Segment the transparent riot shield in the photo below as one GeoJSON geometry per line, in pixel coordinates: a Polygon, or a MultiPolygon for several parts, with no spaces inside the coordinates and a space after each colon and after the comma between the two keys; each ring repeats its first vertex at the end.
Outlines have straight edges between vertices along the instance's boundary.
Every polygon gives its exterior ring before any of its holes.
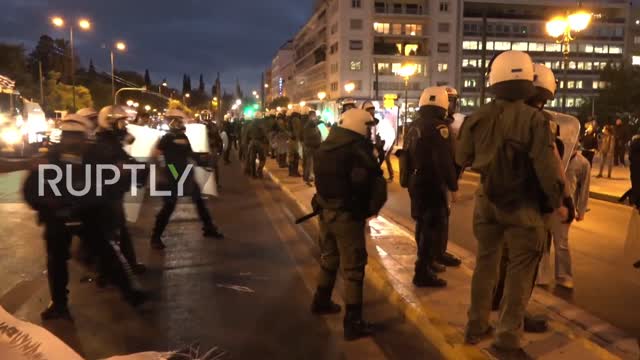
{"type": "Polygon", "coordinates": [[[328,137],[329,131],[330,129],[322,122],[320,122],[317,126],[321,134],[322,141],[323,141],[328,137]]]}
{"type": "Polygon", "coordinates": [[[559,136],[563,143],[565,148],[562,160],[563,164],[563,169],[567,169],[569,163],[574,150],[575,150],[578,145],[581,129],[581,125],[578,119],[571,115],[545,110],[548,115],[550,115],[551,121],[555,122],[559,127],[560,132],[559,136]]]}
{"type": "Polygon", "coordinates": [[[393,148],[397,135],[396,130],[392,122],[389,118],[385,116],[380,121],[376,128],[377,132],[380,137],[385,143],[384,148],[385,153],[389,153],[389,151],[393,148]]]}
{"type": "Polygon", "coordinates": [[[458,134],[466,116],[467,115],[465,115],[461,113],[456,113],[452,115],[454,120],[451,125],[450,124],[452,134],[450,135],[455,139],[457,139],[458,134]]]}

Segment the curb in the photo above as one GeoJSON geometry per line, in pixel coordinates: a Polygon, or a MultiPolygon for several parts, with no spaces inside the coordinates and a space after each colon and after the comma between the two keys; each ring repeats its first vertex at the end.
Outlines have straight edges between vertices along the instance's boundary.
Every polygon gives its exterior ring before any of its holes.
{"type": "MultiPolygon", "coordinates": [[[[471,359],[471,360],[491,358],[480,349],[472,346],[464,346],[461,341],[457,344],[452,344],[449,339],[455,339],[461,336],[434,313],[422,307],[412,293],[401,285],[393,285],[388,279],[389,275],[382,264],[375,259],[370,258],[367,265],[367,275],[365,279],[371,286],[384,295],[391,305],[397,308],[407,321],[417,328],[422,335],[437,351],[443,359],[452,360],[471,359]]],[[[303,212],[308,212],[307,206],[300,201],[296,197],[266,166],[264,170],[269,177],[296,205],[303,212]]]]}

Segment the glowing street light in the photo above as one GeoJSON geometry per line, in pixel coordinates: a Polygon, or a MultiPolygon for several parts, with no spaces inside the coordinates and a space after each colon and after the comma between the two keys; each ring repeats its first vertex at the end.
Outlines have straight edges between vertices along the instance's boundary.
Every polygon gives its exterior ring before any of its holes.
{"type": "MultiPolygon", "coordinates": [[[[115,95],[115,58],[113,48],[110,51],[111,68],[112,88],[112,96],[114,104],[115,106],[115,100],[116,102],[115,95]]],[[[114,44],[114,48],[119,51],[124,52],[126,49],[126,45],[123,41],[118,41],[114,44]]]]}
{"type": "Polygon", "coordinates": [[[269,84],[264,84],[264,88],[269,88],[269,84]]]}
{"type": "Polygon", "coordinates": [[[134,102],[133,100],[129,100],[126,102],[127,106],[132,107],[134,103],[134,102]]]}
{"type": "Polygon", "coordinates": [[[186,93],[185,96],[186,98],[190,98],[191,97],[190,93],[186,93]]]}
{"type": "Polygon", "coordinates": [[[305,101],[301,101],[299,104],[301,108],[302,107],[306,106],[306,102],[305,101]]]}
{"type": "Polygon", "coordinates": [[[151,106],[147,105],[144,107],[147,112],[151,110],[151,106]]]}
{"type": "Polygon", "coordinates": [[[293,104],[288,104],[287,107],[289,110],[293,109],[293,104]]]}
{"type": "Polygon", "coordinates": [[[139,107],[139,103],[137,102],[136,101],[133,105],[134,108],[138,108],[139,107]]]}
{"type": "MultiPolygon", "coordinates": [[[[76,103],[76,93],[75,70],[75,62],[74,45],[73,26],[69,25],[69,36],[71,63],[72,92],[73,110],[77,110],[76,103]]],[[[92,26],[90,21],[86,18],[82,18],[78,20],[78,25],[80,29],[85,31],[90,30],[92,26]]],[[[59,28],[63,28],[66,23],[62,17],[58,16],[51,17],[51,22],[55,27],[59,28]]]]}
{"type": "MultiPolygon", "coordinates": [[[[563,82],[567,85],[567,72],[570,49],[570,44],[574,39],[575,33],[583,31],[587,29],[593,17],[592,13],[583,10],[579,10],[564,16],[557,16],[553,18],[546,23],[546,30],[547,34],[555,39],[557,44],[562,44],[562,49],[564,61],[563,68],[563,82]]],[[[564,112],[566,108],[566,85],[562,97],[562,111],[564,112]]]]}
{"type": "Polygon", "coordinates": [[[235,103],[238,107],[239,106],[242,104],[242,101],[239,99],[237,99],[235,103]]]}
{"type": "Polygon", "coordinates": [[[405,86],[405,102],[403,130],[403,135],[406,131],[406,127],[408,120],[408,95],[409,81],[410,77],[414,75],[417,71],[417,65],[413,63],[404,63],[397,73],[404,78],[405,86]]]}
{"type": "Polygon", "coordinates": [[[323,91],[322,92],[318,92],[317,96],[320,101],[322,101],[327,97],[327,93],[323,91]]]}
{"type": "Polygon", "coordinates": [[[84,30],[87,30],[91,29],[91,23],[89,20],[85,19],[80,19],[78,22],[79,27],[84,30]]]}
{"type": "Polygon", "coordinates": [[[344,85],[344,90],[349,94],[354,91],[356,86],[354,82],[350,82],[344,85]]]}

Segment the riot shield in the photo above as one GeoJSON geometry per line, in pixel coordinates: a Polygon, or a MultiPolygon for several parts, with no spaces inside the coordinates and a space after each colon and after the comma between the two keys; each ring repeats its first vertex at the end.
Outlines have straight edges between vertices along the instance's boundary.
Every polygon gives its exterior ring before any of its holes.
{"type": "Polygon", "coordinates": [[[320,122],[317,126],[321,134],[322,141],[324,141],[328,136],[329,132],[329,128],[322,122],[320,122]]]}
{"type": "Polygon", "coordinates": [[[559,127],[560,132],[559,136],[564,145],[565,148],[562,160],[564,170],[566,171],[574,151],[578,145],[579,138],[581,130],[581,125],[578,119],[571,115],[545,110],[548,115],[550,115],[551,121],[555,122],[559,127]]]}
{"type": "Polygon", "coordinates": [[[392,123],[391,119],[387,117],[383,117],[380,121],[376,128],[377,132],[381,139],[385,142],[384,149],[385,153],[388,153],[392,148],[395,142],[397,134],[395,128],[392,123]]]}
{"type": "Polygon", "coordinates": [[[450,124],[452,135],[451,133],[452,138],[457,139],[458,134],[466,116],[467,115],[465,115],[461,113],[457,113],[453,114],[453,116],[454,121],[450,124]]]}
{"type": "Polygon", "coordinates": [[[201,124],[195,123],[185,125],[185,133],[189,140],[191,144],[192,150],[196,153],[209,153],[210,151],[207,131],[206,124],[201,124]]]}
{"type": "Polygon", "coordinates": [[[162,135],[161,131],[147,127],[130,124],[127,127],[127,131],[136,139],[132,144],[124,147],[125,151],[131,156],[135,158],[139,161],[146,161],[151,156],[152,152],[162,135]]]}

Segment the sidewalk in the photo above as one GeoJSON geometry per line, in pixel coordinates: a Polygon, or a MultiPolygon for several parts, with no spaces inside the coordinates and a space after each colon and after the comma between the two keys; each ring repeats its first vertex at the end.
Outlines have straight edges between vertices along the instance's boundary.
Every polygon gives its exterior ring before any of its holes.
{"type": "Polygon", "coordinates": [[[599,155],[594,158],[591,173],[592,176],[590,189],[592,198],[595,198],[617,202],[619,198],[631,188],[629,164],[627,160],[627,167],[617,166],[613,166],[612,171],[612,176],[609,180],[608,176],[608,169],[605,165],[603,172],[604,177],[600,178],[596,178],[600,171],[601,158],[599,155]]]}
{"type": "MultiPolygon", "coordinates": [[[[475,260],[473,254],[451,243],[448,250],[464,259],[461,269],[449,269],[443,276],[450,285],[444,289],[417,289],[411,284],[415,259],[416,250],[412,232],[381,216],[370,221],[370,239],[368,243],[369,263],[367,267],[367,281],[386,293],[388,298],[421,332],[426,339],[439,349],[443,357],[449,359],[485,359],[490,358],[484,350],[490,346],[490,340],[471,348],[463,344],[463,334],[467,311],[469,306],[470,282],[475,260]]],[[[627,336],[620,330],[545,291],[536,289],[528,308],[531,312],[548,314],[550,321],[550,331],[544,334],[526,334],[524,340],[525,350],[535,359],[638,359],[639,354],[637,340],[627,336]]],[[[280,169],[270,160],[266,166],[273,181],[279,184],[286,193],[297,202],[303,212],[310,212],[310,201],[316,189],[307,186],[298,178],[289,178],[285,169],[280,169]]]]}

